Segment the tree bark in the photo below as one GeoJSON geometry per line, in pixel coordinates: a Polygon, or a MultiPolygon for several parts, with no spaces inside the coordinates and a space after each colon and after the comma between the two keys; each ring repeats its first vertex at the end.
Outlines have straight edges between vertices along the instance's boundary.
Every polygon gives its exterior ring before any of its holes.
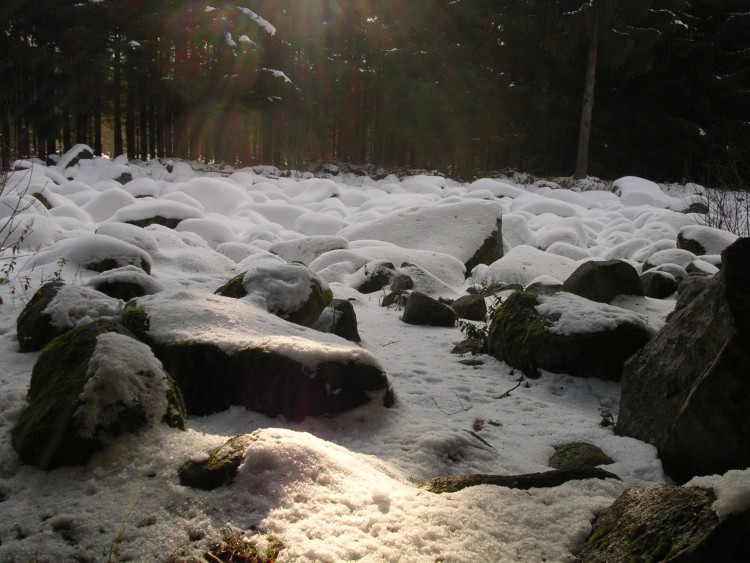
{"type": "Polygon", "coordinates": [[[589,43],[583,98],[575,173],[573,178],[580,179],[588,177],[589,150],[594,98],[598,50],[600,19],[598,14],[593,14],[594,18],[589,43]]]}

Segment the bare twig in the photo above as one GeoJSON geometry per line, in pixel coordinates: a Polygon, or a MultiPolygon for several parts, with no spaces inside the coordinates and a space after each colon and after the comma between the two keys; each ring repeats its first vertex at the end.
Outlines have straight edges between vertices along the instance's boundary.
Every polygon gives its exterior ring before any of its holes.
{"type": "Polygon", "coordinates": [[[464,406],[464,405],[460,397],[456,392],[455,394],[461,407],[461,409],[454,412],[450,412],[446,411],[440,407],[434,397],[432,399],[437,408],[443,413],[448,416],[453,416],[451,415],[457,414],[461,412],[466,412],[472,409],[474,405],[469,405],[468,407],[464,406]]]}
{"type": "Polygon", "coordinates": [[[520,387],[524,380],[524,376],[521,376],[516,385],[502,394],[492,398],[499,400],[510,396],[512,391],[513,391],[519,387],[520,387]]]}

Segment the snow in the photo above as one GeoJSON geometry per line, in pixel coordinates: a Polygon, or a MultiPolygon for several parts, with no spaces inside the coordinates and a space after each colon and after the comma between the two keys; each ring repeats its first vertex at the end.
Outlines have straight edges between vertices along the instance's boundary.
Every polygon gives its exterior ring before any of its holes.
{"type": "MultiPolygon", "coordinates": [[[[569,561],[586,540],[595,513],[610,505],[625,488],[667,482],[654,447],[600,426],[602,409],[617,416],[620,388],[616,383],[545,372],[537,379],[520,383],[517,371],[485,354],[477,357],[481,364],[466,365],[449,350],[464,337],[458,329],[405,325],[398,310],[379,307],[380,293],[365,295],[354,289],[368,263],[387,261],[413,277],[418,288],[436,296],[458,297],[470,286],[495,283],[563,282],[585,259],[619,257],[639,266],[653,256],[665,262],[657,269],[686,275],[681,263],[709,271],[720,264],[718,242],[699,260],[675,251],[677,231],[695,223],[695,216],[676,213],[678,189],[631,177],[617,180],[614,192],[561,190],[555,183],[521,184],[510,178],[481,178],[467,184],[427,174],[401,179],[391,175],[379,180],[343,174],[324,179],[298,173],[283,178],[275,167],[195,169],[197,164],[174,160],[172,173],[161,162],[131,164],[122,158],[85,160],[67,169],[27,161],[10,174],[3,196],[31,204],[19,220],[31,229],[18,252],[1,250],[0,361],[0,561],[107,560],[114,549],[120,560],[163,561],[172,553],[197,558],[228,533],[263,540],[273,533],[285,546],[279,561],[385,560],[390,561],[569,561]],[[214,344],[230,354],[248,346],[262,346],[312,367],[335,358],[383,368],[397,393],[396,408],[384,409],[377,401],[337,416],[290,422],[235,407],[209,416],[190,417],[185,433],[158,423],[138,435],[119,438],[84,465],[45,472],[21,463],[11,444],[11,431],[23,408],[36,353],[18,353],[15,319],[35,290],[57,270],[67,284],[49,307],[57,324],[68,326],[118,315],[125,303],[93,291],[92,286],[109,281],[134,281],[148,290],[136,302],[150,314],[150,336],[163,343],[189,340],[214,344]],[[522,491],[484,485],[438,496],[415,487],[430,477],[469,473],[513,474],[546,471],[555,446],[575,441],[592,442],[615,461],[606,468],[624,480],[584,480],[549,489],[522,491]],[[361,345],[284,321],[267,311],[307,297],[310,275],[297,259],[327,283],[336,298],[350,300],[357,316],[361,345]],[[234,484],[210,492],[181,487],[175,473],[180,466],[244,432],[256,437],[234,484]],[[505,257],[465,273],[464,264],[501,218],[505,257]],[[242,273],[253,297],[233,300],[213,293],[230,279],[242,273]],[[115,256],[124,266],[101,274],[78,267],[78,263],[115,256]],[[126,224],[159,215],[181,221],[177,228],[126,224]],[[25,193],[34,186],[54,205],[49,211],[25,193]],[[112,180],[126,168],[135,179],[123,185],[112,180]],[[138,267],[143,260],[151,266],[150,276],[138,267]]],[[[675,302],[623,295],[604,307],[561,293],[539,304],[561,313],[556,330],[585,330],[630,319],[658,331],[675,302]]],[[[97,375],[90,384],[110,388],[108,404],[128,403],[140,390],[133,371],[157,372],[158,362],[144,345],[113,335],[102,335],[91,368],[97,375]]],[[[748,471],[695,480],[718,491],[715,508],[722,517],[750,505],[748,471]]],[[[90,429],[110,415],[110,406],[87,399],[87,410],[80,415],[90,429]]],[[[239,8],[269,34],[273,27],[248,9],[239,8]]],[[[153,413],[164,406],[154,393],[153,413]]]]}

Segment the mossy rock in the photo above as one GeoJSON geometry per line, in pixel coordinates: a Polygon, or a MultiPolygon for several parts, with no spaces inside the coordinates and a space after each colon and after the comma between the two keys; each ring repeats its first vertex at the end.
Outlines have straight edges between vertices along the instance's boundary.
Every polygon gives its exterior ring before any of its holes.
{"type": "Polygon", "coordinates": [[[225,410],[233,405],[239,405],[271,417],[283,416],[291,420],[300,421],[309,416],[318,416],[347,411],[367,403],[372,392],[384,390],[388,383],[385,373],[374,367],[349,361],[324,361],[312,368],[291,358],[260,347],[248,347],[229,355],[212,343],[182,342],[155,347],[157,355],[179,386],[184,397],[188,413],[192,415],[206,415],[225,410]]]}
{"type": "Polygon", "coordinates": [[[61,466],[85,464],[95,452],[104,448],[111,440],[124,433],[136,432],[152,422],[164,422],[171,426],[185,429],[186,414],[180,391],[145,347],[134,339],[131,333],[120,324],[110,320],[100,320],[71,330],[48,344],[41,352],[33,368],[28,395],[28,403],[12,432],[13,444],[23,461],[47,470],[61,466]],[[113,333],[120,335],[135,347],[133,362],[127,357],[113,358],[117,353],[128,354],[126,347],[114,345],[114,354],[107,355],[116,369],[110,369],[108,360],[92,365],[97,347],[103,345],[100,336],[113,333]],[[136,381],[136,392],[121,402],[112,388],[127,388],[127,381],[136,381]],[[134,372],[124,374],[122,365],[128,365],[134,372]],[[161,399],[153,399],[160,390],[165,394],[161,399]]]}
{"type": "Polygon", "coordinates": [[[502,232],[502,219],[498,218],[496,223],[498,228],[490,234],[485,240],[481,246],[470,259],[465,262],[465,268],[466,276],[469,277],[472,271],[477,265],[482,264],[489,265],[502,258],[504,254],[502,232]]]}
{"type": "Polygon", "coordinates": [[[211,490],[232,483],[236,475],[237,470],[244,459],[248,449],[258,438],[254,435],[247,434],[235,436],[219,447],[209,451],[206,458],[199,461],[189,461],[179,468],[178,474],[181,485],[204,490],[211,490]]]}
{"type": "Polygon", "coordinates": [[[605,329],[594,332],[576,332],[565,334],[551,331],[551,327],[559,318],[559,314],[543,315],[536,310],[541,296],[527,291],[516,291],[494,311],[488,334],[488,347],[491,355],[522,371],[527,377],[537,377],[540,369],[582,377],[591,377],[618,382],[621,377],[624,363],[648,342],[651,335],[646,327],[625,321],[612,329],[605,329]]]}
{"type": "MultiPolygon", "coordinates": [[[[323,311],[333,300],[333,293],[323,281],[301,264],[279,264],[268,268],[279,268],[281,277],[287,275],[291,270],[297,276],[306,276],[309,283],[309,293],[307,298],[304,302],[282,306],[271,302],[267,302],[269,312],[291,322],[310,328],[320,316],[323,311]]],[[[248,274],[252,275],[252,271],[239,274],[217,289],[214,293],[226,297],[238,299],[257,294],[264,297],[264,287],[257,287],[257,282],[254,286],[258,289],[248,292],[247,283],[248,274]]],[[[269,278],[272,284],[274,279],[269,278]]]]}
{"type": "Polygon", "coordinates": [[[67,329],[57,328],[52,325],[50,315],[43,312],[65,284],[61,281],[52,281],[44,284],[35,292],[31,299],[25,306],[17,319],[17,338],[21,352],[31,352],[40,350],[56,337],[64,333],[67,329]]]}
{"type": "Polygon", "coordinates": [[[615,462],[598,447],[590,444],[578,442],[575,442],[555,447],[555,452],[549,459],[549,466],[556,469],[571,469],[585,467],[594,467],[613,463],[615,462]]]}
{"type": "Polygon", "coordinates": [[[655,563],[659,561],[668,561],[677,563],[726,562],[744,561],[750,550],[750,513],[746,511],[738,515],[732,515],[720,522],[712,507],[716,499],[713,490],[697,487],[679,487],[660,485],[656,487],[627,489],[611,506],[600,513],[593,522],[592,533],[585,546],[575,560],[581,563],[618,563],[622,562],[655,563]]]}

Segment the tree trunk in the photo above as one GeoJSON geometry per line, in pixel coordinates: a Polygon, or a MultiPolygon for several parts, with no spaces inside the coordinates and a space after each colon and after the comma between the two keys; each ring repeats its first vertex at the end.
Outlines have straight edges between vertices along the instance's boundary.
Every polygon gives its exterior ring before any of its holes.
{"type": "Polygon", "coordinates": [[[117,157],[123,153],[124,147],[122,133],[122,120],[121,97],[122,84],[121,75],[121,60],[120,39],[116,36],[115,41],[113,64],[113,114],[114,144],[113,157],[117,157]]]}
{"type": "Polygon", "coordinates": [[[594,19],[590,36],[585,79],[582,109],[580,123],[578,148],[574,178],[579,179],[587,177],[588,173],[589,147],[594,99],[600,22],[598,14],[594,14],[594,19]]]}

